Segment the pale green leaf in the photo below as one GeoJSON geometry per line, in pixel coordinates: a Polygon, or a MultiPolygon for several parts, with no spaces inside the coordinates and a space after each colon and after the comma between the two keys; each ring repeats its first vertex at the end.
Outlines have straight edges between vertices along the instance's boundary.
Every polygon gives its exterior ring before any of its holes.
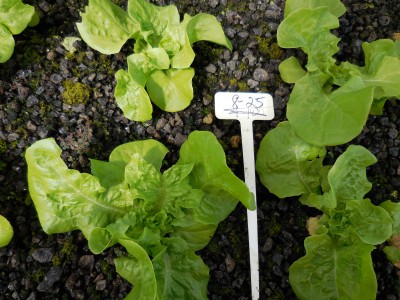
{"type": "Polygon", "coordinates": [[[366,87],[361,78],[354,76],[342,86],[332,92],[327,91],[325,87],[330,76],[326,74],[317,73],[312,75],[308,74],[296,82],[295,86],[289,100],[287,107],[287,117],[295,133],[301,138],[311,144],[321,146],[345,144],[360,134],[367,120],[373,98],[374,87],[366,87]]]}
{"type": "Polygon", "coordinates": [[[114,259],[117,273],[130,282],[134,287],[132,291],[126,296],[126,300],[157,300],[157,283],[151,260],[145,250],[138,244],[131,240],[120,239],[119,243],[125,247],[131,256],[114,259]]]}
{"type": "Polygon", "coordinates": [[[132,79],[127,72],[123,70],[119,70],[115,76],[117,80],[117,85],[114,94],[116,101],[118,105],[122,110],[125,116],[129,119],[136,121],[146,121],[151,119],[152,111],[152,106],[148,95],[144,87],[132,79]]]}
{"type": "Polygon", "coordinates": [[[74,37],[73,36],[69,37],[65,37],[61,44],[66,50],[72,53],[76,51],[77,50],[74,45],[74,43],[82,40],[78,37],[74,37]]]}
{"type": "Polygon", "coordinates": [[[392,246],[385,246],[383,249],[383,250],[387,257],[390,262],[395,265],[399,268],[400,266],[400,248],[392,246]]]}
{"type": "Polygon", "coordinates": [[[330,193],[331,191],[337,202],[344,202],[348,200],[362,200],[366,193],[368,193],[371,189],[372,185],[368,180],[366,174],[366,168],[376,162],[377,160],[374,155],[365,148],[357,145],[350,145],[344,153],[340,156],[338,158],[328,174],[328,181],[331,188],[330,193]]]}
{"type": "Polygon", "coordinates": [[[98,179],[89,174],[79,172],[75,170],[69,170],[63,161],[60,157],[61,151],[53,139],[45,139],[37,142],[27,149],[25,157],[28,165],[28,181],[29,191],[38,214],[40,222],[45,232],[50,233],[58,233],[81,229],[86,236],[89,236],[91,230],[96,227],[102,227],[112,222],[117,217],[124,216],[126,207],[120,207],[126,200],[124,193],[119,188],[111,191],[107,196],[107,191],[100,184],[98,179]]]}
{"type": "Polygon", "coordinates": [[[210,241],[214,233],[218,226],[214,224],[197,224],[192,226],[187,227],[175,228],[174,231],[169,235],[172,237],[179,237],[186,241],[189,250],[198,251],[204,248],[210,241]]]}
{"type": "Polygon", "coordinates": [[[78,30],[83,40],[92,48],[104,54],[112,54],[120,52],[121,49],[128,39],[132,38],[135,33],[137,33],[140,27],[136,20],[129,17],[128,13],[112,2],[108,0],[89,0],[89,4],[86,8],[84,13],[81,14],[82,18],[82,22],[77,24],[78,30]]]}
{"type": "Polygon", "coordinates": [[[141,86],[144,87],[151,73],[157,70],[156,66],[152,64],[150,59],[147,55],[146,57],[145,52],[137,54],[136,53],[131,55],[127,57],[128,68],[128,72],[132,80],[141,86]]]}
{"type": "Polygon", "coordinates": [[[173,26],[178,26],[180,18],[176,6],[172,5],[164,6],[162,7],[152,4],[145,0],[129,0],[128,5],[128,12],[129,16],[140,24],[140,36],[146,40],[152,47],[158,47],[161,39],[163,35],[168,35],[168,31],[167,28],[173,26]]]}
{"type": "Polygon", "coordinates": [[[149,57],[150,61],[155,67],[156,68],[160,70],[164,69],[168,69],[170,65],[170,62],[169,57],[166,51],[162,48],[152,48],[146,51],[146,55],[149,57]]]}
{"type": "Polygon", "coordinates": [[[393,235],[398,234],[400,234],[400,203],[396,202],[393,202],[389,200],[386,201],[380,204],[380,207],[384,208],[390,215],[393,221],[393,225],[392,232],[393,230],[393,235]]]}
{"type": "Polygon", "coordinates": [[[302,68],[299,62],[296,57],[291,57],[283,61],[279,66],[279,70],[282,80],[288,83],[294,83],[306,75],[307,72],[302,68]]]}
{"type": "Polygon", "coordinates": [[[290,283],[298,298],[302,300],[316,299],[323,300],[339,299],[348,300],[372,300],[376,298],[377,284],[370,253],[375,248],[356,239],[342,242],[337,238],[332,238],[327,234],[316,235],[306,238],[305,243],[306,255],[293,263],[289,269],[289,277],[290,283]]]}
{"type": "Polygon", "coordinates": [[[400,97],[400,58],[385,56],[381,61],[379,65],[368,74],[361,76],[367,86],[376,87],[381,88],[375,93],[375,97],[379,98],[388,97],[400,97]]]}
{"type": "Polygon", "coordinates": [[[308,56],[308,62],[307,66],[308,71],[327,70],[336,61],[331,57],[339,51],[337,44],[340,39],[333,35],[330,30],[339,27],[339,23],[338,18],[331,14],[327,6],[314,9],[304,8],[296,10],[287,17],[280,25],[277,32],[277,38],[279,46],[283,48],[301,48],[308,56]]]}
{"type": "Polygon", "coordinates": [[[319,172],[322,167],[322,162],[326,152],[325,148],[311,145],[300,138],[293,132],[289,122],[281,122],[276,128],[268,132],[262,141],[256,159],[256,169],[261,181],[271,192],[281,198],[299,195],[306,193],[317,193],[320,188],[320,179],[319,172]]]}
{"type": "Polygon", "coordinates": [[[6,27],[1,24],[0,25],[0,63],[3,63],[7,61],[12,55],[14,50],[15,42],[13,37],[11,33],[6,27]]]}
{"type": "Polygon", "coordinates": [[[209,270],[200,257],[198,256],[192,251],[181,249],[176,251],[170,250],[169,246],[165,251],[163,251],[153,258],[153,265],[155,274],[157,281],[157,289],[158,299],[190,299],[207,300],[207,286],[209,278],[209,270]]]}
{"type": "Polygon", "coordinates": [[[35,10],[33,6],[24,3],[20,0],[0,0],[0,26],[3,25],[14,35],[20,33],[27,27],[35,13],[35,10]]]}
{"type": "Polygon", "coordinates": [[[189,40],[191,44],[192,44],[198,41],[207,41],[215,43],[226,47],[232,51],[232,45],[229,39],[225,35],[220,23],[215,16],[209,14],[201,13],[193,17],[186,15],[185,14],[185,18],[189,19],[186,29],[189,40]]]}
{"type": "Polygon", "coordinates": [[[146,85],[147,90],[151,100],[155,104],[164,111],[173,112],[180,111],[186,108],[190,103],[193,98],[193,94],[192,79],[194,75],[194,69],[189,68],[187,69],[170,69],[163,71],[159,70],[151,74],[146,85]]]}
{"type": "Polygon", "coordinates": [[[129,185],[132,193],[134,197],[143,200],[144,210],[149,214],[156,214],[160,212],[164,213],[173,220],[171,224],[175,226],[183,226],[194,222],[190,209],[198,208],[204,195],[202,191],[194,189],[189,185],[189,180],[188,176],[194,166],[192,164],[176,165],[167,170],[162,174],[158,171],[149,163],[136,154],[132,156],[131,161],[125,168],[125,179],[129,185]]]}
{"type": "Polygon", "coordinates": [[[161,143],[156,140],[148,139],[150,140],[137,141],[126,143],[116,147],[111,153],[109,159],[110,162],[121,164],[123,168],[129,163],[131,162],[131,158],[133,154],[139,154],[139,156],[148,162],[153,165],[156,170],[160,170],[164,156],[168,153],[168,149],[161,143]]]}
{"type": "Polygon", "coordinates": [[[388,212],[384,209],[378,206],[373,205],[369,199],[365,199],[361,201],[357,200],[348,201],[346,204],[346,210],[350,210],[349,220],[351,225],[362,241],[367,244],[376,245],[385,242],[392,234],[392,226],[393,222],[388,212]]]}
{"type": "Polygon", "coordinates": [[[195,131],[190,134],[188,139],[182,146],[180,152],[180,158],[176,164],[194,164],[193,171],[189,174],[190,184],[193,188],[202,190],[205,194],[198,215],[202,218],[213,220],[219,219],[219,222],[231,212],[238,200],[249,209],[255,209],[255,204],[254,197],[250,192],[245,183],[234,175],[227,165],[224,150],[212,133],[208,132],[195,131]]]}
{"type": "Polygon", "coordinates": [[[294,12],[299,9],[304,8],[308,8],[313,9],[321,7],[327,7],[332,15],[339,17],[345,13],[346,12],[346,8],[340,0],[287,0],[285,4],[284,16],[285,18],[293,12],[294,12]]]}
{"type": "Polygon", "coordinates": [[[185,69],[190,67],[195,57],[195,54],[193,50],[188,37],[186,33],[185,36],[185,42],[183,46],[181,47],[180,51],[175,54],[171,59],[171,66],[172,68],[181,69],[185,69]]]}
{"type": "Polygon", "coordinates": [[[7,246],[10,242],[12,238],[14,233],[13,229],[11,225],[7,219],[1,215],[0,216],[0,248],[3,247],[7,246]]]}

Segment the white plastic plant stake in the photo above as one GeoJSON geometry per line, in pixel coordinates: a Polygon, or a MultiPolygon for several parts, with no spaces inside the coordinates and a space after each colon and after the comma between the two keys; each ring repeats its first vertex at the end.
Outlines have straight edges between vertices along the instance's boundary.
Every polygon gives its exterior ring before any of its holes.
{"type": "MultiPolygon", "coordinates": [[[[274,118],[273,100],[271,94],[261,93],[246,93],[224,92],[218,92],[215,96],[215,107],[216,117],[220,119],[234,119],[240,121],[244,166],[245,181],[250,191],[256,196],[255,164],[254,155],[253,124],[253,120],[270,120],[274,118]]],[[[252,298],[252,300],[259,300],[259,267],[258,244],[257,209],[253,211],[247,210],[250,260],[252,298]]]]}

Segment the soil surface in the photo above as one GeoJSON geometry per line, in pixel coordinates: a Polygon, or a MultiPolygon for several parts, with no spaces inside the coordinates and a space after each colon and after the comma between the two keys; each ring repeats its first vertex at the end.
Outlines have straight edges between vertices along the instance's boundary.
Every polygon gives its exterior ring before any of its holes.
{"type": "MultiPolygon", "coordinates": [[[[15,37],[16,47],[12,58],[6,63],[0,65],[0,213],[9,219],[16,231],[13,240],[7,247],[0,249],[0,299],[121,299],[129,293],[131,286],[115,272],[113,260],[124,251],[122,247],[114,247],[99,255],[93,255],[80,231],[49,236],[42,231],[36,212],[28,193],[24,155],[26,148],[39,139],[53,136],[63,150],[62,157],[70,168],[88,172],[90,165],[89,158],[106,160],[112,149],[125,142],[152,138],[161,141],[171,150],[166,159],[172,164],[177,160],[180,146],[194,129],[212,131],[225,148],[228,164],[238,177],[243,178],[241,146],[237,143],[240,130],[238,122],[217,120],[214,115],[213,98],[217,91],[240,91],[269,92],[274,96],[275,120],[254,123],[255,145],[257,149],[262,138],[269,130],[285,119],[286,105],[292,86],[283,82],[279,77],[278,66],[281,61],[293,54],[304,59],[301,51],[279,49],[276,43],[276,30],[283,17],[284,0],[155,0],[158,5],[176,4],[180,13],[196,14],[202,12],[213,14],[220,20],[234,47],[232,52],[214,44],[203,42],[196,43],[194,49],[197,54],[194,64],[196,74],[193,82],[195,97],[188,108],[178,113],[168,113],[155,109],[152,120],[144,123],[128,121],[117,106],[113,96],[116,70],[126,67],[126,56],[132,53],[132,43],[128,43],[118,55],[103,55],[87,46],[83,41],[77,42],[77,51],[71,54],[60,44],[66,36],[79,36],[75,23],[80,21],[80,14],[89,1],[72,0],[24,1],[34,5],[41,17],[40,24],[15,37]],[[79,103],[68,101],[65,92],[69,84],[77,82],[84,84],[79,103]]],[[[304,253],[303,241],[308,236],[305,225],[308,216],[316,216],[318,212],[301,205],[297,199],[279,199],[257,182],[259,233],[261,299],[296,299],[288,280],[288,267],[304,253]]],[[[251,299],[247,235],[246,210],[239,204],[235,211],[219,227],[210,244],[199,253],[210,269],[209,299],[251,299]]],[[[387,102],[382,116],[371,116],[362,134],[351,143],[366,146],[380,161],[368,169],[368,175],[374,186],[368,196],[376,204],[388,199],[399,202],[400,178],[400,106],[395,101],[387,102]]],[[[362,42],[391,37],[400,31],[400,2],[396,0],[346,0],[347,13],[340,19],[340,28],[334,32],[342,39],[337,59],[363,64],[362,42]]],[[[378,299],[400,300],[400,272],[386,259],[381,246],[372,252],[378,281],[378,299]]],[[[344,151],[346,146],[328,148],[329,155],[334,158],[344,151]]],[[[123,7],[127,1],[115,1],[123,7]]]]}

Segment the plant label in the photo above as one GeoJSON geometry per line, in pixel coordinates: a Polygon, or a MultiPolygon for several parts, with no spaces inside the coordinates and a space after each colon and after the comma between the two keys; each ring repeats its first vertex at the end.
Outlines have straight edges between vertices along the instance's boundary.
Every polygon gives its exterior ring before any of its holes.
{"type": "MultiPolygon", "coordinates": [[[[274,118],[274,113],[273,100],[271,94],[261,93],[250,93],[218,92],[215,96],[215,113],[217,118],[222,119],[234,119],[240,121],[244,165],[245,181],[250,191],[256,196],[255,164],[254,155],[254,150],[253,129],[252,124],[253,120],[270,120],[274,118]]],[[[259,268],[258,243],[257,210],[252,211],[248,210],[247,213],[248,224],[249,244],[251,278],[252,300],[259,300],[259,268]]]]}
{"type": "Polygon", "coordinates": [[[216,117],[220,119],[235,119],[240,121],[245,120],[270,120],[274,118],[273,100],[271,94],[261,93],[249,93],[219,92],[215,96],[215,107],[216,117]]]}

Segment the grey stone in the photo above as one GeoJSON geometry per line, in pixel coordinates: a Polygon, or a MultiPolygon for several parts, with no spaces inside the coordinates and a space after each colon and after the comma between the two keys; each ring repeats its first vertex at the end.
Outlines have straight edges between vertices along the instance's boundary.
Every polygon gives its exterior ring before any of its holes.
{"type": "Polygon", "coordinates": [[[53,257],[54,254],[51,248],[38,248],[40,249],[36,249],[32,254],[32,257],[37,261],[41,263],[46,263],[51,261],[53,257]]]}
{"type": "Polygon", "coordinates": [[[269,74],[264,69],[258,68],[254,71],[253,76],[254,80],[261,82],[264,82],[269,80],[269,74]]]}

